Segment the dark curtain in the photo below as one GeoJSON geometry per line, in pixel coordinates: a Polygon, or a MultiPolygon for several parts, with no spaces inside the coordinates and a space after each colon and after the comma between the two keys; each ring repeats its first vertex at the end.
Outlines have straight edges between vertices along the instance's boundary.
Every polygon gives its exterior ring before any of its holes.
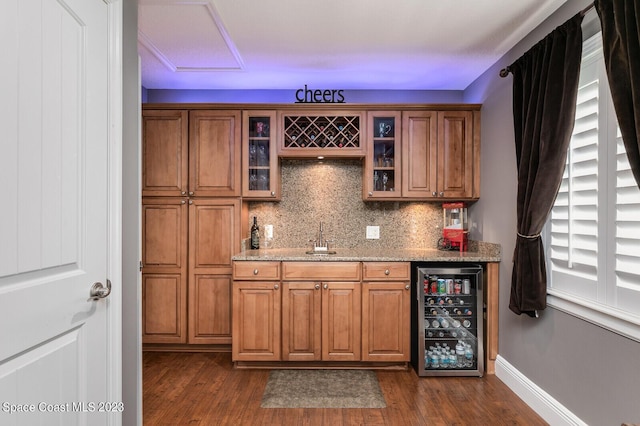
{"type": "Polygon", "coordinates": [[[536,317],[538,310],[546,309],[546,267],[543,247],[540,234],[554,203],[563,175],[568,148],[574,123],[582,49],[582,14],[577,14],[545,37],[508,68],[513,75],[513,110],[518,180],[517,201],[517,225],[518,231],[514,253],[511,292],[509,308],[518,315],[523,313],[536,317]]]}
{"type": "Polygon", "coordinates": [[[640,9],[640,0],[596,0],[594,4],[601,22],[604,58],[609,84],[616,113],[627,154],[636,181],[640,187],[640,35],[639,31],[640,9]]]}

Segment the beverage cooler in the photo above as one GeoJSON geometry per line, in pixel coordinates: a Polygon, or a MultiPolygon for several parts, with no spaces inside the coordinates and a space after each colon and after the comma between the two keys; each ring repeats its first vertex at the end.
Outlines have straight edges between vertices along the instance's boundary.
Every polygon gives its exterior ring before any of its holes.
{"type": "Polygon", "coordinates": [[[479,264],[459,267],[443,266],[425,266],[415,265],[412,275],[416,291],[412,311],[412,363],[419,376],[482,376],[484,371],[483,334],[483,300],[482,291],[483,279],[482,268],[479,264]]]}

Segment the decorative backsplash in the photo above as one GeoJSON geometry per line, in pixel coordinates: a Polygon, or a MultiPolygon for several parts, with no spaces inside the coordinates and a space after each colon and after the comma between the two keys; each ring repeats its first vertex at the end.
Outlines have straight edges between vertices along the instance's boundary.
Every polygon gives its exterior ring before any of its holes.
{"type": "Polygon", "coordinates": [[[308,241],[317,237],[320,222],[324,222],[324,236],[333,241],[330,246],[338,248],[435,248],[442,233],[443,216],[441,203],[421,202],[363,202],[362,197],[362,183],[363,166],[361,160],[304,160],[282,159],[282,197],[280,202],[249,202],[250,221],[256,215],[261,229],[261,247],[264,247],[264,225],[273,224],[273,248],[299,248],[309,246],[308,241]],[[366,239],[366,225],[380,226],[380,239],[366,239]]]}

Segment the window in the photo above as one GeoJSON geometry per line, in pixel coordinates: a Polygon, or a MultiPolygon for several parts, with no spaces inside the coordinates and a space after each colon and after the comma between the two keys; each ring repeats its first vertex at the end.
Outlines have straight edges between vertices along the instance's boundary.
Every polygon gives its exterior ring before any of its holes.
{"type": "Polygon", "coordinates": [[[546,226],[544,236],[548,275],[548,304],[554,307],[640,341],[640,192],[631,172],[613,108],[604,66],[601,37],[600,32],[584,42],[575,124],[561,187],[546,226]]]}

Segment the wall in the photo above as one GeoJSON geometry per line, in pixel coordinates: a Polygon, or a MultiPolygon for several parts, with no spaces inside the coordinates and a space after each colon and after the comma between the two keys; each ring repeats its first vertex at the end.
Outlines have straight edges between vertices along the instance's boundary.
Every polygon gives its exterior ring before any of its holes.
{"type": "MultiPolygon", "coordinates": [[[[628,339],[550,307],[543,311],[538,319],[516,315],[508,309],[513,251],[515,243],[516,221],[516,173],[512,110],[512,77],[501,78],[497,75],[500,69],[510,64],[557,26],[588,5],[589,1],[569,0],[566,4],[520,43],[465,91],[464,102],[483,103],[482,118],[481,199],[471,207],[470,214],[478,224],[479,238],[502,244],[503,260],[500,267],[500,294],[499,351],[500,357],[571,413],[589,425],[619,425],[624,422],[640,423],[640,410],[638,392],[640,384],[640,343],[628,339]]],[[[563,418],[542,402],[535,408],[540,412],[547,412],[552,424],[566,424],[563,418]]],[[[523,397],[531,406],[543,398],[530,388],[523,397]]],[[[591,27],[597,16],[593,10],[585,18],[584,27],[591,27]]],[[[503,380],[518,384],[518,379],[499,375],[503,380]]]]}
{"type": "Polygon", "coordinates": [[[282,195],[280,203],[266,202],[253,202],[249,204],[250,217],[256,216],[260,225],[270,224],[274,226],[274,247],[308,247],[308,240],[316,238],[320,221],[324,223],[325,237],[334,241],[331,246],[341,248],[435,248],[442,231],[442,214],[441,203],[399,202],[363,202],[362,197],[363,164],[361,160],[282,160],[282,195]],[[366,225],[380,225],[380,239],[365,239],[366,225]]]}

